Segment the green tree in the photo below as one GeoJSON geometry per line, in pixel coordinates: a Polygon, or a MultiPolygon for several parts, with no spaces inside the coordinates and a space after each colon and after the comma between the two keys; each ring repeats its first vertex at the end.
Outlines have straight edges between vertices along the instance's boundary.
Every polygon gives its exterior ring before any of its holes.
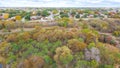
{"type": "Polygon", "coordinates": [[[60,14],[61,18],[66,17],[68,18],[69,17],[67,13],[62,14],[61,15],[60,14]]]}
{"type": "Polygon", "coordinates": [[[78,14],[74,17],[79,18],[80,18],[80,15],[78,14]]]}
{"type": "Polygon", "coordinates": [[[30,12],[25,14],[25,18],[26,20],[30,20],[31,13],[30,12]]]}
{"type": "Polygon", "coordinates": [[[50,15],[47,10],[43,10],[41,13],[42,16],[45,17],[49,15],[50,15]]]}
{"type": "Polygon", "coordinates": [[[38,11],[37,14],[39,17],[41,15],[41,11],[38,11]]]}

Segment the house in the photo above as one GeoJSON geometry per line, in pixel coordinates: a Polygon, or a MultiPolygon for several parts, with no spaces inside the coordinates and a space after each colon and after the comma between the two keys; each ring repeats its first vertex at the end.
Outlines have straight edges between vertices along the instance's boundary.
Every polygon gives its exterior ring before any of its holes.
{"type": "Polygon", "coordinates": [[[90,16],[86,16],[89,18],[94,18],[94,15],[88,15],[90,16]]]}
{"type": "Polygon", "coordinates": [[[49,22],[54,20],[54,18],[52,18],[48,16],[49,17],[42,17],[40,21],[44,22],[48,22],[49,20],[49,22]]]}
{"type": "Polygon", "coordinates": [[[100,16],[102,16],[104,18],[108,18],[108,16],[104,14],[100,14],[100,16]]]}
{"type": "Polygon", "coordinates": [[[32,16],[31,15],[30,20],[37,20],[41,19],[41,16],[32,16]]]}
{"type": "Polygon", "coordinates": [[[3,16],[0,16],[0,19],[3,19],[3,16]]]}
{"type": "Polygon", "coordinates": [[[41,18],[40,22],[47,22],[48,21],[47,18],[41,18]]]}
{"type": "Polygon", "coordinates": [[[80,18],[82,18],[84,15],[85,14],[80,14],[80,18]]]}

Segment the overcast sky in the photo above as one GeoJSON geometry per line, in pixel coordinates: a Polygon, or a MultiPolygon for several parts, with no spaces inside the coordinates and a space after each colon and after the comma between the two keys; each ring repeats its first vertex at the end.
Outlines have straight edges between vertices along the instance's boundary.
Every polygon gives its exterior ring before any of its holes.
{"type": "Polygon", "coordinates": [[[0,7],[120,7],[120,0],[0,0],[0,7]]]}

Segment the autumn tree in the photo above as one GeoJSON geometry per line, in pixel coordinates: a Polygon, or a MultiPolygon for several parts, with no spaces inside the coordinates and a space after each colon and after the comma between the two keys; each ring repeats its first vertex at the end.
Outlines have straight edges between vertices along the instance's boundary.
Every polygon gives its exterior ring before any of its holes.
{"type": "Polygon", "coordinates": [[[53,12],[52,10],[53,14],[57,14],[58,12],[58,10],[53,10],[53,12]]]}
{"type": "Polygon", "coordinates": [[[64,17],[62,18],[57,20],[58,24],[59,25],[65,27],[69,26],[68,25],[68,24],[72,24],[73,23],[73,19],[68,18],[64,17]]]}
{"type": "Polygon", "coordinates": [[[11,42],[16,42],[17,40],[17,34],[15,33],[16,34],[12,34],[8,35],[6,41],[11,42]]]}
{"type": "Polygon", "coordinates": [[[66,66],[65,67],[65,68],[69,68],[68,64],[73,60],[73,56],[70,49],[66,46],[61,46],[63,47],[58,47],[55,52],[57,53],[54,55],[54,59],[58,65],[59,66],[60,65],[61,67],[61,64],[66,66]]]}
{"type": "Polygon", "coordinates": [[[85,49],[87,45],[83,42],[81,42],[77,39],[70,39],[72,40],[68,40],[68,44],[67,45],[73,52],[77,52],[81,51],[85,49]]]}
{"type": "Polygon", "coordinates": [[[24,60],[24,62],[19,63],[17,68],[43,68],[45,63],[43,59],[43,58],[36,56],[33,56],[29,57],[29,58],[24,60]]]}
{"type": "Polygon", "coordinates": [[[22,33],[21,33],[17,35],[17,39],[20,40],[28,41],[31,37],[30,33],[28,32],[24,32],[22,33]]]}

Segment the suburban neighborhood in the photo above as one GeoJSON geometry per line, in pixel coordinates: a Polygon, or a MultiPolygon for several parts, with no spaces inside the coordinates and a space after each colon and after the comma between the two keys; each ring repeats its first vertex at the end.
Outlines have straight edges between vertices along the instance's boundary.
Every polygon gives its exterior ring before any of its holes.
{"type": "Polygon", "coordinates": [[[83,18],[120,18],[120,9],[114,8],[115,9],[109,8],[92,8],[94,9],[89,8],[85,9],[85,8],[80,9],[82,8],[75,9],[74,7],[73,9],[67,8],[59,8],[55,9],[55,8],[50,9],[44,8],[5,8],[7,9],[0,8],[0,19],[3,20],[18,20],[16,19],[20,20],[24,20],[29,21],[33,20],[31,21],[35,20],[44,21],[42,22],[47,21],[53,21],[58,18],[60,18],[67,17],[76,19],[83,18]]]}

